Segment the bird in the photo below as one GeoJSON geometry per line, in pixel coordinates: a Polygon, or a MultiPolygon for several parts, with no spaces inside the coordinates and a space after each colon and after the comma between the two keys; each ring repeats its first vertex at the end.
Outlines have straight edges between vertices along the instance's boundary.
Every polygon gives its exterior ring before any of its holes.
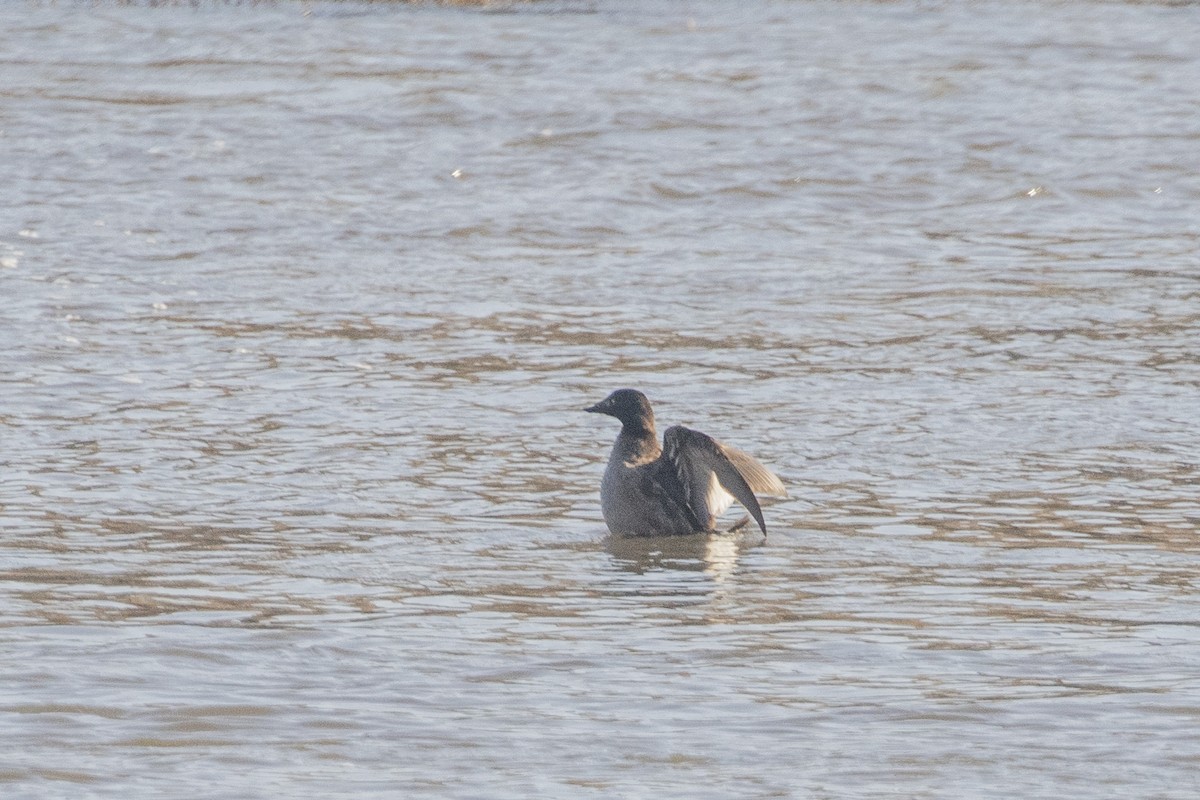
{"type": "MultiPolygon", "coordinates": [[[[673,426],[664,431],[662,447],[658,444],[652,407],[646,396],[636,389],[619,389],[584,411],[612,416],[622,423],[601,482],[601,510],[610,533],[620,536],[660,536],[716,532],[717,517],[736,500],[746,508],[766,536],[766,524],[756,495],[786,496],[785,486],[775,474],[747,453],[721,443],[704,433],[682,426],[673,426]]],[[[750,521],[745,517],[729,531],[737,530],[750,521]]]]}

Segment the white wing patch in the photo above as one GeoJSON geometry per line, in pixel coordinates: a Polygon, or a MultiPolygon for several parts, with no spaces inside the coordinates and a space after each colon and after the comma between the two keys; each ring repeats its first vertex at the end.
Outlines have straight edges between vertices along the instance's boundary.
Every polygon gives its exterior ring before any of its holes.
{"type": "Polygon", "coordinates": [[[705,498],[707,509],[710,515],[718,516],[731,506],[735,498],[723,488],[715,472],[709,471],[709,483],[705,498]]]}

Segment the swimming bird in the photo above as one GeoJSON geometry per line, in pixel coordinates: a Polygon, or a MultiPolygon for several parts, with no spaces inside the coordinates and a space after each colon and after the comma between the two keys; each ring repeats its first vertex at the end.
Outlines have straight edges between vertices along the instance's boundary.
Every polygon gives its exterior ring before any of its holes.
{"type": "MultiPolygon", "coordinates": [[[[728,508],[735,499],[749,511],[765,536],[766,527],[756,494],[786,496],[786,489],[778,477],[754,458],[737,449],[721,444],[706,434],[678,425],[665,430],[661,448],[657,440],[653,410],[643,392],[622,388],[584,411],[614,416],[622,424],[601,483],[601,510],[609,531],[618,535],[673,535],[716,531],[717,516],[728,508]]],[[[749,521],[745,519],[730,530],[735,530],[749,521]]]]}

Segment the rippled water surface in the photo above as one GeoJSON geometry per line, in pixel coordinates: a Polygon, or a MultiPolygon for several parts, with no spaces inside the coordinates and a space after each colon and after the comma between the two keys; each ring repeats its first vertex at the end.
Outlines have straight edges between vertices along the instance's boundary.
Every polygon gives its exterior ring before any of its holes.
{"type": "Polygon", "coordinates": [[[1200,771],[1200,399],[1200,34],[1194,6],[1113,3],[597,2],[468,8],[342,3],[140,5],[8,2],[0,7],[0,792],[4,798],[1054,797],[1196,798],[1200,771]],[[686,423],[753,452],[784,476],[792,497],[767,507],[769,535],[610,540],[599,515],[598,483],[616,425],[579,411],[620,385],[645,389],[664,424],[686,423]]]}

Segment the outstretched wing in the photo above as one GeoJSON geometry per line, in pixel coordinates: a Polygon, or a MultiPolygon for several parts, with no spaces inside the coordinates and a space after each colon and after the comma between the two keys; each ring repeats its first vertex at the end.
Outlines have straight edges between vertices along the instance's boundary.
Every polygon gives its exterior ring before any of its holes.
{"type": "Polygon", "coordinates": [[[705,434],[680,426],[673,426],[664,433],[663,457],[678,479],[686,502],[695,517],[711,530],[717,516],[735,499],[749,511],[764,533],[766,529],[760,506],[751,484],[758,486],[766,494],[784,493],[784,487],[777,477],[751,457],[733,448],[727,448],[705,434]]]}
{"type": "Polygon", "coordinates": [[[745,480],[756,496],[787,497],[787,491],[784,485],[778,477],[766,467],[749,454],[728,445],[718,445],[745,480]]]}

